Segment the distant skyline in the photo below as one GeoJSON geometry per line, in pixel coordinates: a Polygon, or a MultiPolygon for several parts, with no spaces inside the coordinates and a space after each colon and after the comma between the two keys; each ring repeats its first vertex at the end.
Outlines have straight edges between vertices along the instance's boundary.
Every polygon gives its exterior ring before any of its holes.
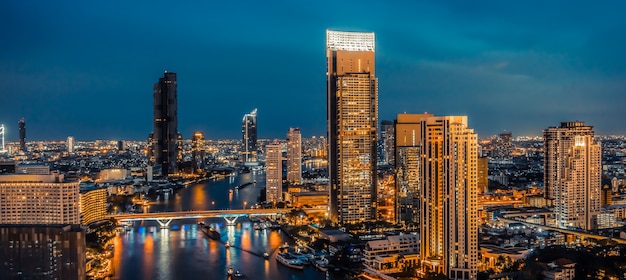
{"type": "Polygon", "coordinates": [[[270,2],[252,1],[191,3],[175,3],[170,1],[38,2],[7,1],[0,11],[0,29],[5,39],[0,46],[0,124],[4,124],[8,141],[19,141],[18,122],[23,116],[26,122],[26,140],[64,140],[70,134],[78,141],[100,139],[146,140],[153,128],[152,86],[165,70],[177,73],[179,130],[185,139],[190,139],[194,131],[202,131],[207,139],[241,138],[241,121],[244,114],[258,107],[258,138],[285,138],[289,127],[299,127],[303,137],[326,135],[326,86],[325,29],[374,32],[376,37],[376,72],[379,79],[379,120],[393,120],[398,113],[432,113],[436,115],[467,115],[470,126],[482,137],[509,130],[515,135],[541,135],[544,129],[564,121],[583,121],[594,128],[597,135],[626,134],[626,33],[625,2],[603,5],[579,1],[468,2],[444,1],[435,3],[407,1],[389,3],[380,1],[318,1],[314,2],[274,1],[270,2]]]}

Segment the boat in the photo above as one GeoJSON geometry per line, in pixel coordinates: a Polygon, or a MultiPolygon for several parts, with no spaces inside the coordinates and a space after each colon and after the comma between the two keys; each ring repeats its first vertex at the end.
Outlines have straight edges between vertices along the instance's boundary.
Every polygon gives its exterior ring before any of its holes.
{"type": "Polygon", "coordinates": [[[206,225],[201,227],[202,231],[210,238],[214,240],[220,240],[221,238],[221,234],[217,231],[211,227],[206,225]]]}
{"type": "Polygon", "coordinates": [[[255,230],[260,230],[262,229],[260,224],[259,223],[255,223],[254,222],[253,227],[255,230]]]}
{"type": "Polygon", "coordinates": [[[310,262],[309,258],[304,254],[300,253],[290,253],[291,256],[295,258],[296,258],[302,262],[302,264],[309,264],[310,262]]]}
{"type": "Polygon", "coordinates": [[[243,277],[243,274],[238,270],[237,270],[232,274],[233,278],[238,279],[243,277]]]}
{"type": "Polygon", "coordinates": [[[314,262],[315,267],[321,271],[325,272],[328,271],[329,267],[329,264],[327,259],[323,258],[323,259],[318,260],[314,262]]]}
{"type": "Polygon", "coordinates": [[[237,189],[242,189],[248,186],[254,184],[251,182],[249,182],[235,187],[237,189]]]}
{"type": "Polygon", "coordinates": [[[276,257],[276,260],[280,263],[288,267],[302,270],[304,267],[303,263],[298,259],[289,255],[288,253],[278,253],[276,257]]]}
{"type": "Polygon", "coordinates": [[[230,247],[230,243],[228,241],[225,243],[225,247],[228,248],[230,247]]]}
{"type": "Polygon", "coordinates": [[[269,259],[269,255],[266,251],[264,254],[263,252],[263,256],[266,260],[269,259]]]}
{"type": "Polygon", "coordinates": [[[231,266],[229,269],[228,267],[227,273],[230,277],[231,276],[234,274],[234,270],[231,266]]]}

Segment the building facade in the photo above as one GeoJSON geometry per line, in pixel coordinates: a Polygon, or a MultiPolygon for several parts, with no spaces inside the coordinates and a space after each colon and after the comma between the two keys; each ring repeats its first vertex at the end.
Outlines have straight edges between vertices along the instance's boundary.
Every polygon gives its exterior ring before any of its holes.
{"type": "Polygon", "coordinates": [[[79,209],[79,182],[64,182],[64,175],[57,173],[53,173],[46,175],[18,174],[0,175],[0,224],[25,225],[44,224],[48,225],[52,224],[63,225],[73,224],[77,225],[81,223],[79,209]]]}
{"type": "Polygon", "coordinates": [[[302,140],[300,130],[297,128],[290,128],[287,135],[287,157],[288,161],[287,166],[287,181],[293,184],[300,184],[302,181],[302,140]]]}
{"type": "Polygon", "coordinates": [[[193,133],[192,138],[192,160],[194,167],[194,169],[204,169],[205,148],[204,135],[202,132],[197,131],[193,133]]]}
{"type": "Polygon", "coordinates": [[[543,131],[545,155],[544,164],[544,191],[548,199],[554,199],[556,226],[562,228],[578,228],[589,230],[595,227],[597,216],[600,212],[601,198],[601,145],[594,140],[593,127],[587,125],[583,122],[562,122],[559,127],[551,127],[543,131]]]}
{"type": "Polygon", "coordinates": [[[178,165],[179,143],[177,104],[177,78],[176,73],[165,71],[164,76],[160,78],[153,88],[154,106],[154,130],[150,137],[152,140],[152,157],[150,157],[155,159],[152,163],[160,165],[162,169],[160,174],[167,175],[177,172],[178,165]]]}
{"type": "Polygon", "coordinates": [[[409,270],[417,267],[419,258],[419,236],[411,234],[406,234],[402,235],[397,235],[389,236],[382,240],[367,241],[364,251],[364,263],[365,267],[374,271],[382,273],[395,273],[409,270]]]}
{"type": "Polygon", "coordinates": [[[81,190],[79,204],[81,220],[81,224],[86,226],[91,224],[95,222],[101,221],[106,219],[107,211],[107,205],[106,207],[107,199],[107,192],[105,187],[100,189],[81,190]]]}
{"type": "Polygon", "coordinates": [[[329,219],[342,224],[375,220],[376,212],[377,160],[378,92],[378,81],[375,75],[375,46],[374,33],[332,31],[327,29],[326,49],[327,53],[327,114],[329,149],[329,219]]]}
{"type": "Polygon", "coordinates": [[[250,113],[244,115],[242,122],[242,130],[243,150],[242,148],[243,163],[249,163],[257,161],[257,110],[256,108],[250,113]]]}
{"type": "Polygon", "coordinates": [[[382,140],[383,148],[383,155],[382,160],[384,164],[388,164],[392,165],[396,162],[394,161],[395,155],[394,148],[395,144],[394,140],[395,136],[394,129],[394,122],[387,120],[382,120],[380,128],[380,139],[382,140]]]}
{"type": "Polygon", "coordinates": [[[68,136],[66,142],[66,148],[69,155],[70,153],[70,155],[74,153],[74,147],[75,143],[74,137],[70,136],[68,136]]]}
{"type": "Polygon", "coordinates": [[[282,158],[281,145],[276,143],[266,145],[266,202],[275,202],[282,201],[282,158]]]}
{"type": "Polygon", "coordinates": [[[477,172],[478,147],[477,134],[468,127],[467,116],[423,117],[420,122],[420,204],[420,257],[423,271],[429,270],[446,274],[451,279],[477,279],[478,258],[477,172]]]}

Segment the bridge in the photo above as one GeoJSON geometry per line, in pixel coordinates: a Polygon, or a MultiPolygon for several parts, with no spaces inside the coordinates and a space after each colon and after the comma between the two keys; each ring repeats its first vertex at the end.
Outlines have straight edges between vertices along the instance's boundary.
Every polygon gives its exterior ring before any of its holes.
{"type": "Polygon", "coordinates": [[[113,218],[119,221],[134,221],[155,220],[163,228],[167,228],[172,220],[183,219],[191,219],[204,218],[221,217],[226,220],[227,225],[234,225],[237,218],[243,216],[269,216],[289,213],[293,210],[302,210],[308,214],[316,214],[325,213],[327,210],[323,208],[291,209],[291,208],[275,208],[271,209],[245,209],[223,210],[195,210],[171,212],[137,213],[112,214],[107,216],[107,218],[113,218]]]}

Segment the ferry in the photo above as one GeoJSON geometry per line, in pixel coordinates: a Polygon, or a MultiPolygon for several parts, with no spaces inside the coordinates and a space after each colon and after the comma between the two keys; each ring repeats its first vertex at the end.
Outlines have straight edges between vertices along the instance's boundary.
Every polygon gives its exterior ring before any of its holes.
{"type": "Polygon", "coordinates": [[[202,231],[210,238],[214,240],[220,240],[221,238],[221,234],[217,231],[211,227],[206,225],[201,227],[202,231]]]}
{"type": "Polygon", "coordinates": [[[276,260],[280,263],[288,267],[302,270],[304,267],[303,263],[299,260],[298,259],[293,257],[286,253],[278,253],[276,257],[276,260]]]}

